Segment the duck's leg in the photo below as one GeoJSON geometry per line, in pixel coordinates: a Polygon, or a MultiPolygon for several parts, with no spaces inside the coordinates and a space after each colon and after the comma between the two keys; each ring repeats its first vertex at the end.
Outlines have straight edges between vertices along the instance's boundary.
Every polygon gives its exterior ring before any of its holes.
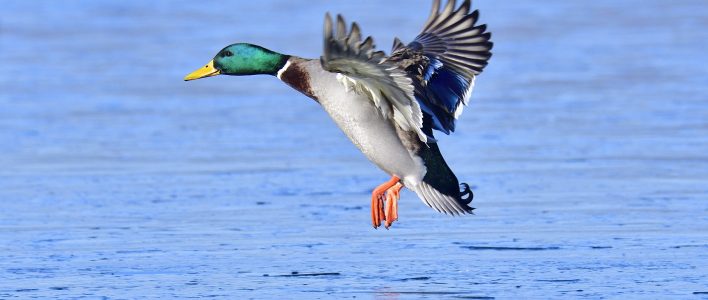
{"type": "Polygon", "coordinates": [[[400,198],[400,190],[404,187],[399,181],[395,184],[386,191],[385,220],[385,227],[388,229],[392,224],[392,223],[398,219],[397,211],[398,209],[398,201],[400,198]]]}
{"type": "Polygon", "coordinates": [[[384,198],[386,195],[387,190],[388,190],[400,182],[400,178],[393,176],[390,180],[382,184],[375,189],[372,193],[371,212],[373,227],[377,228],[381,225],[381,221],[386,219],[386,215],[384,211],[384,198]]]}

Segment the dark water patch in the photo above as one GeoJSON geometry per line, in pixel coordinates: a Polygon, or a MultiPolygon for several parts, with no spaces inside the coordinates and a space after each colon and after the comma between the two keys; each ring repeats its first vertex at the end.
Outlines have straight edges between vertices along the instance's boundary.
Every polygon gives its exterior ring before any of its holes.
{"type": "Polygon", "coordinates": [[[68,287],[51,287],[48,289],[53,290],[68,290],[68,287]]]}
{"type": "Polygon", "coordinates": [[[19,274],[38,273],[52,273],[58,270],[57,268],[9,268],[8,270],[7,268],[7,272],[15,274],[19,274]]]}
{"type": "Polygon", "coordinates": [[[38,291],[38,289],[31,288],[27,288],[25,289],[16,289],[15,292],[31,292],[38,291]]]}
{"type": "Polygon", "coordinates": [[[294,271],[290,274],[274,275],[264,274],[263,277],[307,277],[328,276],[339,276],[342,274],[338,272],[331,272],[311,273],[300,273],[296,271],[294,271]]]}
{"type": "Polygon", "coordinates": [[[558,250],[561,248],[556,246],[546,247],[512,247],[492,246],[460,246],[463,248],[473,250],[483,250],[506,251],[539,251],[554,250],[558,250]]]}
{"type": "Polygon", "coordinates": [[[432,277],[422,276],[420,277],[414,277],[401,279],[398,281],[424,281],[432,279],[430,278],[432,277]]]}
{"type": "Polygon", "coordinates": [[[118,254],[133,254],[150,253],[154,253],[163,252],[163,250],[155,249],[148,249],[144,250],[119,250],[115,252],[118,254]]]}
{"type": "Polygon", "coordinates": [[[301,192],[300,190],[284,189],[280,189],[272,192],[273,195],[278,196],[296,196],[300,194],[301,192]]]}
{"type": "Polygon", "coordinates": [[[53,255],[49,255],[49,258],[55,261],[68,261],[76,257],[73,255],[63,255],[51,254],[53,255]]]}
{"type": "Polygon", "coordinates": [[[324,242],[322,243],[317,242],[319,243],[315,243],[295,244],[277,244],[271,245],[271,248],[276,249],[287,248],[302,247],[311,249],[312,248],[320,246],[325,246],[324,242]]]}
{"type": "Polygon", "coordinates": [[[438,291],[387,291],[383,292],[373,292],[377,294],[390,295],[400,294],[417,295],[455,295],[462,294],[462,292],[458,292],[438,291]]]}
{"type": "Polygon", "coordinates": [[[349,210],[361,210],[364,208],[361,206],[355,206],[351,207],[344,207],[343,209],[348,211],[349,210]]]}
{"type": "MultiPolygon", "coordinates": [[[[470,299],[494,299],[496,298],[487,296],[467,295],[464,294],[470,294],[471,292],[442,291],[379,291],[377,292],[372,292],[375,294],[388,296],[399,295],[426,295],[433,296],[438,295],[442,296],[443,295],[447,295],[451,296],[455,298],[470,299]]],[[[370,291],[365,293],[371,293],[370,291]]]]}
{"type": "Polygon", "coordinates": [[[326,244],[322,243],[311,243],[313,244],[308,244],[300,245],[305,247],[308,248],[313,248],[317,246],[323,246],[326,244]]]}
{"type": "Polygon", "coordinates": [[[321,191],[317,192],[310,192],[304,194],[307,196],[330,196],[334,194],[333,192],[324,191],[321,191]]]}
{"type": "Polygon", "coordinates": [[[614,247],[610,246],[592,246],[589,248],[594,249],[611,249],[614,247]]]}
{"type": "Polygon", "coordinates": [[[562,283],[576,283],[580,282],[580,279],[539,279],[534,281],[541,282],[545,282],[562,283]]]}
{"type": "Polygon", "coordinates": [[[57,238],[55,239],[47,239],[37,240],[34,242],[39,243],[50,243],[66,241],[68,239],[63,239],[57,238]]]}
{"type": "Polygon", "coordinates": [[[687,248],[708,248],[708,245],[677,245],[677,246],[670,247],[676,249],[687,248]]]}

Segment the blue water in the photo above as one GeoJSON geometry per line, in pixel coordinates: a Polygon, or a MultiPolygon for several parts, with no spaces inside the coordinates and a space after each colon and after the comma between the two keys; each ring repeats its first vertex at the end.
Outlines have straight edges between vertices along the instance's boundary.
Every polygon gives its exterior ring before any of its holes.
{"type": "Polygon", "coordinates": [[[323,12],[344,12],[387,50],[394,36],[410,42],[428,15],[429,1],[284,1],[5,1],[0,9],[0,275],[0,298],[117,299],[210,297],[228,299],[350,298],[379,299],[500,298],[708,298],[708,67],[708,5],[704,0],[652,1],[481,1],[474,2],[494,35],[495,54],[453,136],[440,138],[443,152],[458,177],[474,185],[476,216],[451,218],[436,213],[407,191],[400,202],[400,221],[389,231],[370,228],[368,201],[371,189],[388,178],[358,152],[315,103],[268,76],[245,78],[221,77],[185,83],[181,77],[207,62],[222,46],[239,41],[256,43],[278,51],[308,57],[320,56],[323,12]]]}

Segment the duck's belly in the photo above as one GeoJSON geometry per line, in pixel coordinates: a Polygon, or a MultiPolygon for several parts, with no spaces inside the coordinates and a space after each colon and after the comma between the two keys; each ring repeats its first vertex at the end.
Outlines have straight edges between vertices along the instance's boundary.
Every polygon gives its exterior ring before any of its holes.
{"type": "Polygon", "coordinates": [[[409,151],[401,141],[392,122],[384,118],[371,100],[352,91],[348,91],[334,78],[334,82],[328,82],[328,87],[324,91],[315,91],[318,101],[339,127],[347,136],[365,155],[371,161],[387,173],[401,178],[408,187],[416,186],[422,179],[425,174],[425,168],[421,159],[412,157],[409,151]]]}

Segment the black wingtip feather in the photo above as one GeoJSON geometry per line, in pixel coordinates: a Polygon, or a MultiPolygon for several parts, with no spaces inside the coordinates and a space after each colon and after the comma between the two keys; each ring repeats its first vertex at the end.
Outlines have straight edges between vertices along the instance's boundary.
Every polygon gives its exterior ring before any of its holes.
{"type": "Polygon", "coordinates": [[[480,14],[479,10],[475,10],[470,14],[474,20],[475,24],[479,19],[480,14]]]}
{"type": "Polygon", "coordinates": [[[486,62],[491,56],[490,50],[493,45],[490,41],[491,33],[487,32],[487,25],[483,24],[476,26],[480,13],[478,9],[471,12],[471,0],[464,0],[458,8],[454,9],[456,5],[456,0],[449,0],[441,11],[439,0],[434,3],[431,15],[425,25],[422,33],[408,46],[412,49],[414,44],[421,45],[424,53],[437,57],[454,69],[462,69],[464,73],[479,74],[487,64],[486,62]]]}
{"type": "Polygon", "coordinates": [[[465,14],[466,13],[468,13],[471,7],[471,1],[469,0],[464,0],[462,4],[458,10],[458,11],[464,9],[465,14]]]}

